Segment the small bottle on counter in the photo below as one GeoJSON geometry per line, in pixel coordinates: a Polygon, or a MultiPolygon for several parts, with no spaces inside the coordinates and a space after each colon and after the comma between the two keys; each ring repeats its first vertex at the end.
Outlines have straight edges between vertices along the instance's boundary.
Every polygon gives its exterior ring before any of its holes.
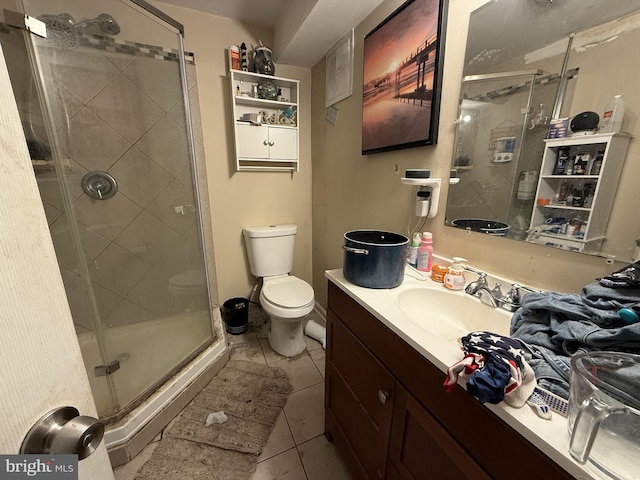
{"type": "Polygon", "coordinates": [[[431,270],[433,253],[432,234],[431,232],[424,232],[422,235],[422,239],[417,255],[417,266],[416,268],[420,271],[430,272],[431,270]]]}
{"type": "Polygon", "coordinates": [[[421,242],[421,238],[420,233],[414,233],[413,239],[410,245],[407,258],[407,263],[414,268],[417,267],[417,260],[418,250],[420,246],[421,242]]]}
{"type": "Polygon", "coordinates": [[[447,272],[448,272],[448,268],[446,266],[442,265],[433,265],[431,269],[431,279],[436,282],[443,283],[444,283],[444,278],[447,272]]]}
{"type": "Polygon", "coordinates": [[[464,274],[464,264],[466,261],[466,259],[459,257],[454,257],[453,262],[448,268],[447,273],[444,278],[444,286],[452,290],[460,290],[464,289],[466,281],[464,274]]]}

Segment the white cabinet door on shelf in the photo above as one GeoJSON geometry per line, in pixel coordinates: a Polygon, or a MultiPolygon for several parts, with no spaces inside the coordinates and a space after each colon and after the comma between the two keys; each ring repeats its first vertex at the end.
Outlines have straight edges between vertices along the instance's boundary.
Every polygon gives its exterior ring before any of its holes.
{"type": "Polygon", "coordinates": [[[255,126],[248,124],[238,124],[236,127],[236,152],[238,157],[245,158],[269,158],[269,148],[268,144],[269,138],[269,134],[268,127],[264,126],[255,126]]]}
{"type": "Polygon", "coordinates": [[[237,124],[236,129],[238,136],[236,144],[238,158],[282,160],[295,161],[297,158],[297,132],[294,128],[286,127],[260,126],[254,126],[247,124],[237,124]]]}
{"type": "Polygon", "coordinates": [[[271,159],[280,160],[297,160],[298,156],[297,141],[297,132],[295,129],[286,127],[269,127],[269,142],[270,150],[269,154],[271,159]]]}

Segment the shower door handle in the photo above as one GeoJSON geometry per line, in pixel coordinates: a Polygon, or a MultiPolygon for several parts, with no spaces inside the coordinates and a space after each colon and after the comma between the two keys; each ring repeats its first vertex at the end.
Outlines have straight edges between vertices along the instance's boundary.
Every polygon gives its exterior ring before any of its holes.
{"type": "Polygon", "coordinates": [[[20,454],[78,454],[78,460],[82,460],[93,453],[102,441],[104,434],[104,424],[97,419],[89,416],[80,416],[78,410],[73,407],[66,406],[54,409],[42,417],[28,432],[21,446],[20,454]]]}

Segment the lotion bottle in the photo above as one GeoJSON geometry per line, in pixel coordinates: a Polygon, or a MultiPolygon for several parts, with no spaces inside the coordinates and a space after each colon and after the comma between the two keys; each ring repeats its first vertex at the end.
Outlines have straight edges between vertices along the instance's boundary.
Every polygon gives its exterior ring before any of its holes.
{"type": "Polygon", "coordinates": [[[432,265],[433,250],[432,239],[432,232],[424,232],[422,235],[422,239],[417,255],[417,267],[416,267],[419,271],[430,272],[432,265]]]}
{"type": "Polygon", "coordinates": [[[421,244],[421,238],[420,233],[414,233],[413,239],[410,245],[407,259],[407,263],[414,268],[417,267],[417,260],[418,250],[421,244]]]}

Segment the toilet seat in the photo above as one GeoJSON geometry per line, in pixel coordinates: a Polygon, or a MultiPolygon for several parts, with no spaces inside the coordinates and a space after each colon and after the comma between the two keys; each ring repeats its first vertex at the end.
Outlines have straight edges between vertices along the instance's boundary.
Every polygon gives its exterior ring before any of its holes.
{"type": "Polygon", "coordinates": [[[267,312],[282,318],[293,318],[302,317],[308,314],[314,308],[314,292],[312,287],[306,282],[294,276],[284,276],[264,279],[260,295],[260,300],[263,307],[267,312]]]}

